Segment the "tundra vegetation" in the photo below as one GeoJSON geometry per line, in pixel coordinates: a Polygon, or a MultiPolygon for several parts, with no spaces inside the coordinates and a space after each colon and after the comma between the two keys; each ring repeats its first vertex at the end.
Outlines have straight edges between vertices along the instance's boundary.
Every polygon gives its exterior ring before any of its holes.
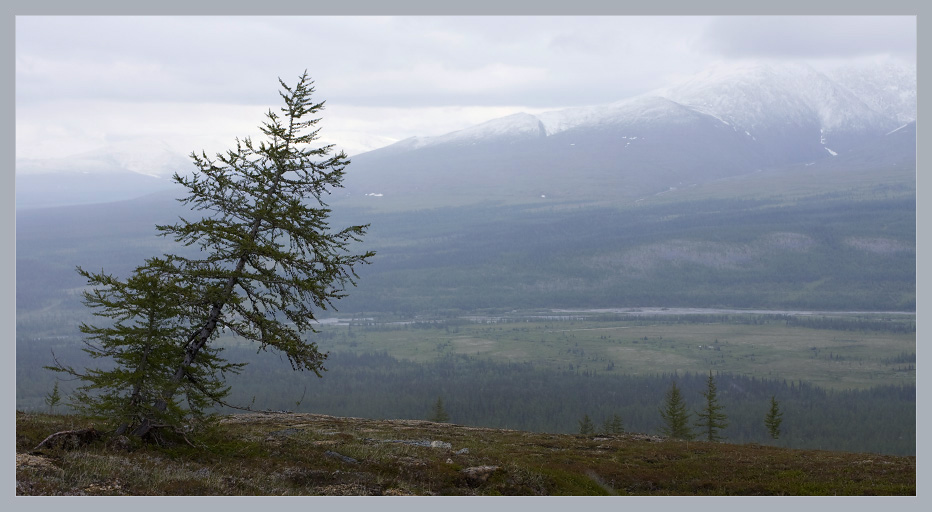
{"type": "Polygon", "coordinates": [[[421,420],[381,420],[308,414],[238,414],[225,417],[201,438],[211,449],[182,443],[128,450],[101,440],[75,447],[34,448],[50,432],[92,425],[87,418],[39,413],[17,413],[17,495],[220,495],[229,496],[334,495],[527,495],[916,495],[916,457],[790,449],[762,445],[674,441],[644,434],[559,434],[433,423],[421,420]]]}

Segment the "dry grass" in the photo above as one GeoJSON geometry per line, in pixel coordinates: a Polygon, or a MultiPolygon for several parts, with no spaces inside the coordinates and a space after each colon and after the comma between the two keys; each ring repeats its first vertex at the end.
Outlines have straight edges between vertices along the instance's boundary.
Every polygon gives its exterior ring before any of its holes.
{"type": "Polygon", "coordinates": [[[761,446],[668,441],[652,436],[629,434],[598,437],[537,433],[458,426],[420,421],[384,421],[305,414],[256,414],[229,416],[196,439],[197,448],[181,443],[163,447],[135,444],[118,448],[104,440],[80,448],[33,451],[34,446],[51,432],[86,422],[74,417],[17,413],[17,495],[916,495],[916,458],[849,453],[792,450],[761,446]]]}

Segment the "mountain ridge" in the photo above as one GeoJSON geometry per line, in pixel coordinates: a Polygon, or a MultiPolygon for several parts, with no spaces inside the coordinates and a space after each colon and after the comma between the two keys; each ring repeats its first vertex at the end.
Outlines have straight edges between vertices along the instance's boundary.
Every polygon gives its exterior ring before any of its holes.
{"type": "Polygon", "coordinates": [[[908,116],[902,113],[898,119],[876,111],[846,87],[808,65],[753,63],[708,70],[678,85],[601,106],[572,108],[536,114],[518,113],[436,137],[413,138],[354,157],[345,183],[348,196],[392,197],[412,205],[434,203],[441,197],[454,201],[530,201],[548,197],[579,201],[612,201],[642,197],[671,189],[769,169],[789,168],[840,157],[851,166],[862,155],[880,172],[894,161],[905,162],[915,155],[915,143],[880,150],[881,159],[864,153],[861,148],[883,146],[908,116]]]}
{"type": "MultiPolygon", "coordinates": [[[[912,115],[904,112],[909,106],[891,112],[896,116],[884,115],[861,97],[876,92],[865,88],[861,79],[860,96],[851,90],[851,85],[845,86],[809,65],[789,63],[779,64],[754,62],[728,65],[715,65],[680,83],[607,104],[548,111],[535,115],[522,112],[491,120],[456,131],[436,136],[409,138],[394,144],[409,149],[417,149],[434,144],[465,139],[470,136],[485,138],[498,134],[510,134],[508,127],[515,131],[527,131],[526,123],[539,123],[546,131],[546,137],[581,126],[618,122],[619,115],[631,115],[630,109],[622,110],[634,103],[653,97],[666,99],[720,119],[724,124],[735,125],[735,130],[755,127],[762,119],[749,118],[749,113],[761,113],[760,107],[749,111],[746,104],[748,89],[766,89],[769,84],[777,84],[776,92],[784,96],[782,105],[794,107],[785,111],[784,119],[805,114],[815,114],[819,119],[822,133],[853,124],[883,126],[900,125],[916,119],[914,105],[912,115]],[[710,102],[710,98],[722,99],[717,103],[710,102]],[[520,118],[524,123],[508,122],[520,118]],[[730,104],[724,103],[724,99],[732,99],[730,104]]],[[[853,76],[839,71],[838,76],[853,76]]],[[[879,107],[877,100],[870,102],[879,107]]]]}
{"type": "MultiPolygon", "coordinates": [[[[889,61],[822,72],[807,64],[754,62],[713,67],[677,84],[608,104],[549,111],[537,114],[517,113],[438,136],[410,138],[353,156],[340,197],[371,204],[377,197],[404,202],[416,207],[448,200],[454,203],[528,201],[550,196],[579,201],[642,197],[678,187],[731,176],[830,159],[876,144],[883,136],[915,120],[915,70],[889,61]]],[[[68,159],[18,162],[17,208],[66,205],[130,199],[170,186],[163,178],[145,181],[138,176],[161,176],[192,167],[183,157],[169,155],[157,143],[141,155],[99,153],[68,159]]],[[[905,155],[890,156],[900,162],[916,149],[904,148],[905,155]]]]}

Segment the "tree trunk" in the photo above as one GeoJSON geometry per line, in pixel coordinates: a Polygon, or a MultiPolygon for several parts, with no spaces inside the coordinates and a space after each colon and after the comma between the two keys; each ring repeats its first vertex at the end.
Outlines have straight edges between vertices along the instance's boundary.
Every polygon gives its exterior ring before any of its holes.
{"type": "MultiPolygon", "coordinates": [[[[185,376],[185,368],[192,364],[197,355],[206,344],[215,330],[223,307],[226,302],[219,302],[212,305],[211,311],[204,325],[197,331],[190,336],[186,344],[185,356],[182,362],[178,367],[171,380],[173,387],[167,398],[173,397],[185,376]]],[[[232,274],[228,279],[224,289],[223,298],[231,295],[238,281],[240,272],[244,269],[248,256],[244,254],[239,260],[232,274]]],[[[151,424],[147,419],[138,428],[133,431],[133,435],[141,437],[148,433],[151,428],[151,424]]],[[[249,240],[254,241],[257,236],[262,222],[262,218],[257,218],[251,227],[249,240]]],[[[155,405],[156,410],[163,413],[167,408],[167,400],[159,399],[155,405]]],[[[278,186],[277,179],[274,188],[278,186]]]]}

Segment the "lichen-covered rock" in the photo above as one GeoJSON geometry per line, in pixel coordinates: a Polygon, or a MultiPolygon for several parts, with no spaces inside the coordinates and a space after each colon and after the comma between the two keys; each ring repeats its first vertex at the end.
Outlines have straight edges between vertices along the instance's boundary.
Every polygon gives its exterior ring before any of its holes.
{"type": "Polygon", "coordinates": [[[467,480],[476,483],[486,482],[492,474],[500,468],[497,466],[483,465],[485,466],[478,466],[466,468],[461,470],[467,480]]]}
{"type": "Polygon", "coordinates": [[[16,456],[16,468],[27,467],[32,467],[44,469],[58,469],[56,465],[52,461],[52,460],[46,457],[22,453],[18,453],[16,456]]]}

